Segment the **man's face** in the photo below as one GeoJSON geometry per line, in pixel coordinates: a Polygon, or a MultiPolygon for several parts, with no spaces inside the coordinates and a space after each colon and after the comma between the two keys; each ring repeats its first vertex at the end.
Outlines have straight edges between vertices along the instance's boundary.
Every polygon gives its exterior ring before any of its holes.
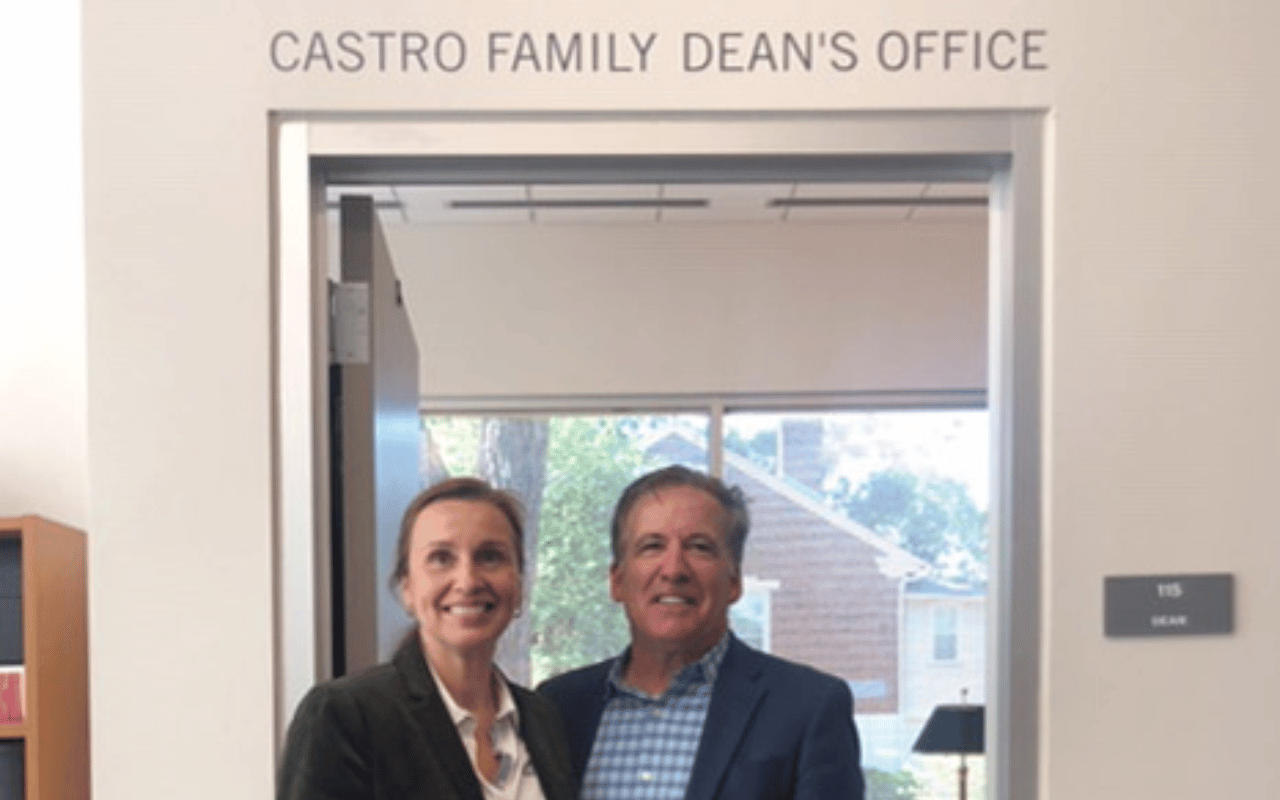
{"type": "Polygon", "coordinates": [[[726,538],[725,513],[716,500],[704,491],[684,485],[659,489],[642,497],[632,509],[622,529],[620,562],[610,568],[611,598],[623,604],[631,627],[633,648],[657,651],[683,650],[697,657],[715,644],[728,627],[728,607],[741,596],[741,585],[726,538]]]}

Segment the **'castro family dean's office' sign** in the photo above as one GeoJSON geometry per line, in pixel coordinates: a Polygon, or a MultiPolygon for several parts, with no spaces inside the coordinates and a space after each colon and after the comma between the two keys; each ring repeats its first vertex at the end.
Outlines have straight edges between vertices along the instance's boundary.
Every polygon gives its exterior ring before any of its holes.
{"type": "Polygon", "coordinates": [[[690,31],[674,34],[651,31],[563,31],[493,30],[470,34],[454,30],[403,29],[277,29],[270,35],[266,47],[269,64],[277,73],[386,74],[452,75],[475,72],[506,75],[679,73],[688,74],[781,73],[842,74],[873,70],[884,73],[1003,73],[1048,70],[1046,29],[997,27],[988,29],[943,28],[891,29],[869,32],[845,29],[778,31],[690,31]]]}

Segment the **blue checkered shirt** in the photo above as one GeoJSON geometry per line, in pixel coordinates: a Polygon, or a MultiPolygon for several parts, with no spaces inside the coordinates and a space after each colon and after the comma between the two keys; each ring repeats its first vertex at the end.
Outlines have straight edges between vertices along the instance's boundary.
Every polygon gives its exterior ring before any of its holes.
{"type": "Polygon", "coordinates": [[[727,632],[719,642],[700,659],[681,670],[661,696],[654,697],[625,683],[621,672],[628,653],[614,660],[607,682],[608,696],[584,775],[580,800],[680,800],[684,797],[705,722],[715,678],[728,647],[730,637],[727,632]]]}

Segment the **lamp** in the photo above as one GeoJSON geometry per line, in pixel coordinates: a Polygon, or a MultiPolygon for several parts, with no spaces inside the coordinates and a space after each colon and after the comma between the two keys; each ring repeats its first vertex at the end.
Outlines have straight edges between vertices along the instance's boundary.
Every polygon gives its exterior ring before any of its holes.
{"type": "Polygon", "coordinates": [[[966,800],[967,767],[965,761],[965,755],[983,753],[985,733],[984,706],[964,703],[965,694],[962,690],[962,704],[939,705],[932,712],[913,747],[915,752],[942,754],[960,754],[960,764],[958,772],[959,800],[966,800]]]}

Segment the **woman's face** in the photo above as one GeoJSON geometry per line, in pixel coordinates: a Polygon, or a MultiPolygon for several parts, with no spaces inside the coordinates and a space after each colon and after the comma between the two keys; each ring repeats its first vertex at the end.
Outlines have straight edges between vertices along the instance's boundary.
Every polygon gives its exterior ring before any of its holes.
{"type": "Polygon", "coordinates": [[[513,529],[502,510],[484,501],[449,499],[432,503],[419,513],[412,527],[408,549],[408,572],[401,585],[402,602],[419,623],[420,635],[429,654],[452,653],[492,657],[498,639],[514,616],[521,599],[521,585],[513,529]]]}

